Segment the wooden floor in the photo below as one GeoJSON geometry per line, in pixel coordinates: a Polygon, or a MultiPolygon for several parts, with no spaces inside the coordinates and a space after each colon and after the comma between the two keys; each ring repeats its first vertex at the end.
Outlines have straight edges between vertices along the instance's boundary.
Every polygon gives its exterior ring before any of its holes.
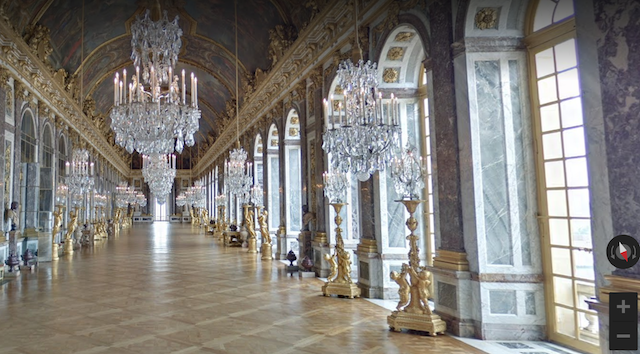
{"type": "Polygon", "coordinates": [[[136,226],[120,235],[52,263],[43,263],[35,273],[22,273],[17,279],[0,286],[0,353],[145,353],[149,354],[176,353],[443,353],[483,353],[447,336],[430,337],[389,331],[386,322],[387,311],[363,299],[354,300],[322,297],[320,289],[322,284],[318,279],[291,277],[280,272],[281,262],[264,262],[238,248],[224,248],[220,243],[193,230],[190,225],[157,224],[136,226]]]}

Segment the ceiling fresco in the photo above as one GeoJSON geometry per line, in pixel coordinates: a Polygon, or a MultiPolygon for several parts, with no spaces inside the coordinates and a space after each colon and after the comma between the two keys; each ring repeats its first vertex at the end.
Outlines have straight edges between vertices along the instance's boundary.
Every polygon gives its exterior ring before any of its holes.
{"type": "MultiPolygon", "coordinates": [[[[217,135],[221,117],[226,114],[226,102],[235,96],[235,52],[234,1],[226,0],[24,0],[7,2],[3,5],[4,13],[13,19],[12,24],[18,33],[27,33],[29,25],[40,24],[50,29],[50,40],[53,51],[48,58],[53,70],[63,69],[68,72],[68,81],[75,75],[82,84],[84,98],[94,98],[97,114],[107,118],[104,123],[109,124],[108,115],[113,103],[113,74],[125,68],[132,73],[130,26],[137,16],[158,3],[167,12],[171,20],[178,14],[180,27],[183,31],[183,45],[177,69],[195,73],[198,77],[200,106],[202,111],[201,130],[196,139],[197,143],[212,143],[210,138],[217,135]],[[81,18],[84,4],[84,26],[81,18]]],[[[238,26],[238,53],[240,85],[239,96],[243,96],[242,82],[254,75],[257,69],[262,72],[268,72],[272,63],[269,55],[270,31],[277,26],[292,28],[294,33],[306,25],[311,15],[311,10],[296,0],[237,0],[238,26]]]]}

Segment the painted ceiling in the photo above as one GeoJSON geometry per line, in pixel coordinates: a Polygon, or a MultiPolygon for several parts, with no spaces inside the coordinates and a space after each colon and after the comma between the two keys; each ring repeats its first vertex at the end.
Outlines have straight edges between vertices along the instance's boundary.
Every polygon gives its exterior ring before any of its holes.
{"type": "MultiPolygon", "coordinates": [[[[168,11],[170,20],[179,15],[179,23],[183,33],[183,45],[177,69],[195,73],[198,77],[199,87],[198,93],[202,111],[201,130],[196,140],[200,142],[217,135],[216,122],[225,110],[225,102],[235,96],[235,56],[234,1],[225,0],[36,0],[12,1],[6,12],[13,20],[17,30],[23,32],[29,24],[39,24],[49,28],[53,52],[49,59],[55,71],[63,67],[70,75],[75,74],[83,83],[83,93],[85,97],[92,97],[96,103],[96,113],[108,115],[112,105],[112,81],[114,73],[125,68],[132,73],[130,26],[137,16],[159,3],[162,10],[168,11]],[[82,21],[84,7],[84,26],[82,21]]],[[[310,10],[296,0],[238,0],[238,55],[241,80],[259,69],[267,72],[271,64],[268,55],[269,41],[269,30],[278,25],[292,26],[299,30],[309,20],[310,10]]]]}

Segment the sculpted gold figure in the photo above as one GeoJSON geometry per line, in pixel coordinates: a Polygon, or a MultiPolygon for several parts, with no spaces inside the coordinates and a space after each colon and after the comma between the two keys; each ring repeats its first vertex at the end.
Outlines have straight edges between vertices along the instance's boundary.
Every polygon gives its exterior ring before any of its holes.
{"type": "Polygon", "coordinates": [[[410,290],[410,286],[406,278],[406,273],[404,265],[401,273],[397,273],[396,271],[392,271],[390,275],[391,279],[395,281],[399,286],[398,294],[400,299],[396,308],[399,311],[409,303],[410,290]]]}
{"type": "Polygon", "coordinates": [[[254,218],[254,213],[251,207],[247,207],[246,209],[245,207],[245,215],[244,213],[245,221],[245,226],[247,230],[248,234],[248,238],[255,239],[256,237],[254,218]]]}
{"type": "Polygon", "coordinates": [[[258,218],[259,223],[260,227],[260,231],[263,239],[262,243],[271,244],[272,240],[271,241],[271,236],[269,232],[268,227],[267,219],[268,213],[266,209],[263,209],[258,218]]]}
{"type": "Polygon", "coordinates": [[[329,264],[330,266],[330,273],[327,279],[328,282],[332,282],[335,278],[337,274],[337,266],[334,255],[326,254],[325,253],[324,258],[329,264]]]}
{"type": "Polygon", "coordinates": [[[57,206],[54,212],[53,211],[54,219],[52,232],[53,238],[53,240],[55,240],[55,236],[60,232],[62,224],[63,216],[63,207],[61,206],[57,206]]]}
{"type": "Polygon", "coordinates": [[[402,265],[402,270],[399,274],[394,271],[389,275],[399,286],[398,292],[400,299],[395,311],[387,318],[387,323],[392,330],[399,331],[403,328],[427,332],[433,336],[446,331],[446,324],[437,314],[433,314],[429,307],[428,301],[429,293],[428,288],[431,283],[431,274],[424,266],[420,266],[419,253],[417,243],[419,237],[413,232],[417,229],[418,223],[414,216],[417,206],[423,201],[412,199],[399,201],[406,206],[409,216],[405,224],[411,232],[407,237],[410,243],[409,262],[402,265]]]}

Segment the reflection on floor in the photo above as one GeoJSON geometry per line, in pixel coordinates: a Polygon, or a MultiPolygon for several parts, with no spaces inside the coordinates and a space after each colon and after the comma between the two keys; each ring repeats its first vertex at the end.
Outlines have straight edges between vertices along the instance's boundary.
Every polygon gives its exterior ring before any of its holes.
{"type": "Polygon", "coordinates": [[[156,223],[151,225],[135,226],[119,236],[51,264],[43,263],[35,273],[23,273],[19,278],[0,286],[0,353],[146,353],[150,354],[177,353],[441,353],[454,354],[483,352],[448,336],[430,337],[412,334],[390,332],[386,324],[388,311],[368,301],[321,297],[321,283],[318,279],[291,277],[279,271],[280,262],[265,262],[239,248],[225,248],[218,242],[192,230],[191,226],[156,223]]]}

